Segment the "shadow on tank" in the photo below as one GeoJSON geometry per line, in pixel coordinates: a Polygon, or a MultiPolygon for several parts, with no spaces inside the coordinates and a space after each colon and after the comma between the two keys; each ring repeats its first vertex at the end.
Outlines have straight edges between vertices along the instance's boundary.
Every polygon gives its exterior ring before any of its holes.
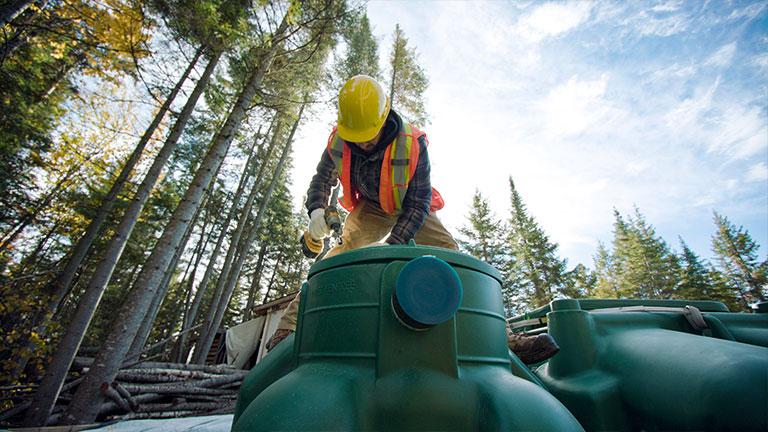
{"type": "Polygon", "coordinates": [[[573,415],[507,350],[499,272],[470,256],[443,249],[411,245],[364,248],[321,261],[313,266],[302,289],[297,332],[277,346],[247,377],[241,388],[233,423],[234,431],[285,430],[506,430],[573,431],[583,430],[573,415]]]}

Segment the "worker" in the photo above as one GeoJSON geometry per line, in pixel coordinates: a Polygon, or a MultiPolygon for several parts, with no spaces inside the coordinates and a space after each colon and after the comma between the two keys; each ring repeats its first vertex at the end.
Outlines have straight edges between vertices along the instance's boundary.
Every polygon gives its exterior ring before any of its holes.
{"type": "MultiPolygon", "coordinates": [[[[307,192],[306,208],[310,218],[308,232],[313,239],[321,239],[329,235],[330,229],[325,222],[325,211],[332,188],[340,179],[344,193],[339,202],[349,213],[344,224],[341,243],[333,247],[324,257],[331,257],[343,252],[375,244],[383,239],[388,244],[405,244],[413,238],[417,244],[458,250],[458,245],[437,216],[436,211],[443,207],[443,199],[431,185],[427,135],[414,126],[404,121],[390,106],[389,98],[376,80],[366,75],[357,75],[348,80],[340,90],[338,100],[338,121],[329,138],[307,192]]],[[[534,337],[523,337],[507,332],[510,347],[529,363],[541,361],[555,354],[560,349],[547,334],[534,337]]],[[[271,349],[295,330],[299,299],[298,295],[289,305],[274,335],[267,344],[267,349],[271,349]]]]}

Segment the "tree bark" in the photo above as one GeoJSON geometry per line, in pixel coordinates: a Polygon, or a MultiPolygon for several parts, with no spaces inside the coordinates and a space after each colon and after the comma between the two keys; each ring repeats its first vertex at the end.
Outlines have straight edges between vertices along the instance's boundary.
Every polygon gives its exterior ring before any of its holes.
{"type": "Polygon", "coordinates": [[[400,36],[399,27],[399,23],[396,27],[395,34],[394,49],[392,65],[392,73],[390,85],[390,107],[394,106],[394,93],[396,77],[396,66],[398,63],[398,58],[399,34],[400,36]]]}
{"type": "Polygon", "coordinates": [[[117,390],[107,383],[102,383],[100,389],[102,394],[112,401],[122,410],[126,412],[130,412],[131,408],[126,400],[119,394],[117,390]]]}
{"type": "Polygon", "coordinates": [[[300,122],[306,103],[305,101],[300,108],[292,129],[290,133],[271,181],[267,190],[262,198],[258,211],[252,223],[248,237],[243,242],[242,247],[237,247],[242,251],[228,276],[221,301],[211,322],[208,328],[210,336],[202,341],[198,346],[200,349],[199,353],[207,353],[213,340],[213,335],[215,335],[215,330],[220,326],[238,279],[245,259],[248,254],[247,252],[256,238],[259,230],[260,224],[276,184],[281,179],[283,170],[291,147],[293,138],[300,122]]]}
{"type": "MultiPolygon", "coordinates": [[[[74,357],[122,252],[155,183],[163,167],[172,153],[200,95],[206,86],[221,53],[216,53],[209,62],[206,69],[186,103],[180,115],[167,139],[144,178],[122,219],[78,305],[78,309],[58,347],[52,363],[49,367],[33,400],[33,408],[28,411],[25,423],[30,426],[43,424],[50,415],[71,362],[74,357]]],[[[57,308],[63,298],[63,289],[68,289],[75,272],[95,238],[99,227],[106,218],[142,151],[167,111],[176,95],[202,53],[200,49],[182,77],[140,141],[134,152],[102,204],[96,216],[75,248],[75,252],[62,273],[53,284],[53,297],[48,305],[57,308]]]]}
{"type": "MultiPolygon", "coordinates": [[[[185,295],[184,304],[181,313],[178,317],[181,321],[181,331],[183,332],[173,345],[170,353],[168,357],[174,361],[180,361],[182,347],[183,343],[182,338],[185,338],[186,333],[184,326],[191,304],[194,284],[199,266],[205,251],[213,236],[215,231],[212,226],[206,235],[205,232],[211,222],[212,208],[212,200],[210,200],[206,210],[206,217],[201,232],[198,244],[190,260],[191,269],[191,273],[186,277],[182,278],[182,284],[185,295]]],[[[176,328],[177,322],[175,318],[169,330],[176,328]]],[[[188,265],[187,270],[189,270],[190,266],[188,265]]]]}
{"type": "MultiPolygon", "coordinates": [[[[201,204],[186,231],[179,245],[174,254],[174,256],[165,272],[163,279],[154,296],[149,309],[132,343],[126,358],[128,360],[138,359],[147,340],[160,309],[162,303],[171,281],[173,274],[176,269],[194,228],[203,204],[201,204]]],[[[210,193],[205,196],[210,197],[210,193]]],[[[207,197],[202,200],[207,200],[207,197]]]]}
{"type": "MultiPolygon", "coordinates": [[[[111,211],[119,194],[122,190],[135,166],[138,162],[145,147],[169,109],[203,52],[202,47],[197,52],[190,64],[184,72],[160,109],[146,130],[126,162],[117,178],[102,201],[93,219],[73,249],[71,256],[62,270],[54,280],[48,285],[49,298],[42,312],[35,317],[32,327],[35,333],[42,335],[46,334],[51,317],[55,314],[64,298],[69,291],[76,274],[88,251],[95,240],[102,225],[111,211]]],[[[47,397],[40,400],[35,399],[35,404],[27,413],[25,423],[29,425],[41,425],[47,420],[58,392],[55,383],[51,383],[51,387],[46,390],[47,397]]],[[[56,377],[63,376],[60,370],[55,372],[56,377]]],[[[63,372],[65,376],[67,367],[63,372]]]]}
{"type": "Polygon", "coordinates": [[[69,168],[56,183],[34,207],[33,209],[27,212],[11,231],[6,234],[0,243],[0,253],[7,249],[23,231],[26,227],[35,222],[40,215],[61,192],[64,188],[65,183],[79,170],[79,166],[74,166],[69,168]]]}
{"type": "Polygon", "coordinates": [[[215,337],[217,328],[212,327],[213,318],[220,306],[227,278],[230,273],[240,245],[240,241],[250,215],[252,207],[258,192],[274,149],[279,139],[282,128],[279,117],[269,146],[261,162],[258,173],[243,208],[236,228],[231,237],[229,246],[222,269],[219,275],[213,297],[206,315],[204,326],[197,344],[193,358],[193,363],[203,364],[207,357],[208,352],[215,337]]]}
{"type": "Polygon", "coordinates": [[[204,321],[204,325],[197,343],[192,362],[199,364],[204,363],[211,345],[216,333],[216,329],[211,329],[211,323],[221,300],[227,276],[230,272],[237,253],[239,244],[257,194],[273,151],[276,146],[282,127],[281,121],[278,116],[275,129],[268,148],[262,158],[258,172],[242,210],[235,230],[232,234],[223,266],[219,276],[211,302],[204,321]]]}
{"type": "Polygon", "coordinates": [[[18,16],[26,10],[33,2],[33,0],[10,0],[0,8],[0,25],[3,25],[9,23],[18,16]]]}
{"type": "MultiPolygon", "coordinates": [[[[232,201],[230,209],[223,223],[221,231],[210,257],[206,270],[195,294],[193,301],[185,315],[182,331],[191,327],[197,319],[199,308],[211,277],[230,224],[236,213],[238,205],[246,186],[248,180],[253,174],[255,163],[254,149],[258,141],[261,137],[257,135],[250,150],[248,158],[242,172],[237,189],[232,201]]],[[[179,352],[176,358],[177,362],[185,362],[189,354],[189,350],[187,346],[188,335],[185,333],[179,341],[179,352]]],[[[275,122],[273,121],[268,130],[266,137],[273,128],[275,122]]]]}
{"type": "MultiPolygon", "coordinates": [[[[99,407],[103,399],[96,390],[101,382],[112,382],[138,329],[140,322],[144,317],[151,301],[175,250],[178,246],[189,221],[199,205],[203,194],[210,185],[213,175],[222,164],[237,129],[246,115],[246,111],[260,86],[267,69],[271,66],[280,43],[273,43],[264,55],[244,86],[223,126],[214,139],[208,152],[196,173],[188,189],[140,274],[134,287],[114,323],[91,369],[79,387],[65,415],[64,422],[68,424],[79,424],[92,422],[98,414],[99,407]]],[[[289,26],[287,13],[273,36],[273,40],[281,40],[289,26]]]]}
{"type": "Polygon", "coordinates": [[[268,249],[268,243],[264,242],[261,246],[257,260],[256,267],[254,272],[253,279],[249,292],[247,303],[243,312],[244,322],[249,321],[252,317],[252,310],[254,306],[256,298],[256,294],[260,289],[260,283],[263,271],[264,260],[268,249]]]}

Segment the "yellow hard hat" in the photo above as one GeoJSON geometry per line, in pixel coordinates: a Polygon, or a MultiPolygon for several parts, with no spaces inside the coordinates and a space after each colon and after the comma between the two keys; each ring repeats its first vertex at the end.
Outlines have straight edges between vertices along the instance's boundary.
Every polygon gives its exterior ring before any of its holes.
{"type": "Polygon", "coordinates": [[[372,77],[364,75],[358,75],[351,78],[344,84],[339,93],[338,106],[338,116],[337,133],[343,140],[356,143],[370,141],[376,136],[383,125],[389,113],[390,107],[390,102],[381,85],[372,77]]]}

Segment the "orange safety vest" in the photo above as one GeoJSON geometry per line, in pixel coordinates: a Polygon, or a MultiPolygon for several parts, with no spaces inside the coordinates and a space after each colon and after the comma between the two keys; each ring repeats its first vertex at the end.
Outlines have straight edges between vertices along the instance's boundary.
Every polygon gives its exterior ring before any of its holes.
{"type": "MultiPolygon", "coordinates": [[[[426,134],[409,123],[403,123],[403,127],[395,138],[385,150],[381,170],[379,190],[379,202],[382,208],[386,213],[394,215],[400,213],[407,189],[418,163],[420,149],[418,139],[426,134]]],[[[351,150],[345,141],[338,137],[335,127],[328,139],[327,150],[334,163],[342,184],[344,195],[339,199],[339,203],[348,211],[352,211],[360,198],[360,194],[351,184],[351,150]]],[[[433,212],[443,208],[444,202],[438,191],[433,188],[430,209],[433,212]]]]}

